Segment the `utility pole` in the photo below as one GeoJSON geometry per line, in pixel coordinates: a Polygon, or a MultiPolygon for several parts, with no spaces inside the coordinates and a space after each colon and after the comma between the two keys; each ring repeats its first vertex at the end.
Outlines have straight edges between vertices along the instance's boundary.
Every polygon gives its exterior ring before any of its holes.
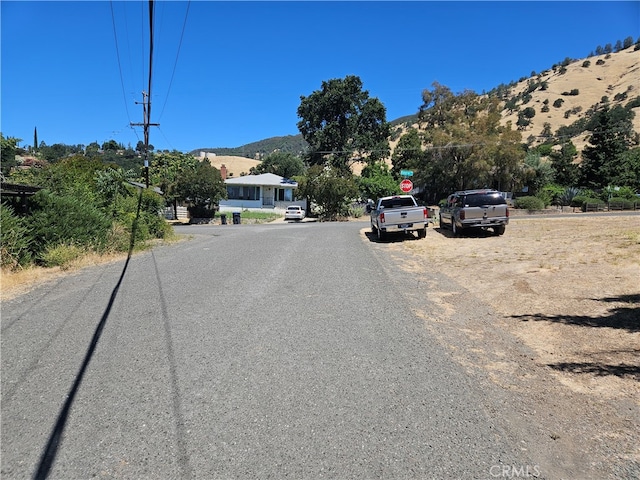
{"type": "Polygon", "coordinates": [[[147,92],[142,91],[143,97],[143,124],[130,124],[133,126],[143,126],[144,130],[144,157],[145,179],[146,189],[149,185],[149,126],[159,126],[159,124],[154,124],[150,123],[151,109],[151,104],[150,100],[152,81],[152,69],[154,30],[154,0],[149,0],[149,34],[150,38],[149,49],[149,67],[148,88],[147,92]]]}
{"type": "MultiPolygon", "coordinates": [[[[143,106],[143,123],[131,123],[131,126],[142,126],[144,131],[144,157],[145,179],[146,188],[149,188],[149,126],[159,126],[159,123],[150,123],[150,105],[149,94],[144,91],[142,92],[143,98],[142,104],[143,106]]],[[[136,104],[140,104],[140,102],[135,102],[136,104]]]]}

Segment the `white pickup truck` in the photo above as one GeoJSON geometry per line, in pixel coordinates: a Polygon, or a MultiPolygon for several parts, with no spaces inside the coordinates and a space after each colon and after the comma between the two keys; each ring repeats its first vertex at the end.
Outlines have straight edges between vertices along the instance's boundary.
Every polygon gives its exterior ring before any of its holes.
{"type": "Polygon", "coordinates": [[[387,233],[398,232],[417,232],[418,238],[422,238],[426,237],[428,222],[429,224],[428,209],[423,206],[419,206],[415,199],[412,195],[399,195],[379,198],[375,204],[370,203],[367,208],[370,213],[372,233],[377,234],[378,240],[383,240],[387,233]]]}

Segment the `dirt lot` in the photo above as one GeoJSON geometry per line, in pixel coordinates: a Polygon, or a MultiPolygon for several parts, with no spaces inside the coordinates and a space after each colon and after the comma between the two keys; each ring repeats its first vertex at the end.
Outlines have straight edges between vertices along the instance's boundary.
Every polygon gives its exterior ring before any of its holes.
{"type": "Polygon", "coordinates": [[[402,260],[406,270],[414,275],[436,270],[455,280],[468,293],[493,308],[502,318],[488,323],[482,319],[462,324],[456,324],[457,294],[438,290],[437,284],[423,288],[429,300],[439,306],[440,318],[425,317],[426,324],[445,344],[449,343],[455,359],[470,371],[481,370],[487,378],[504,389],[521,393],[528,404],[521,409],[533,412],[536,424],[542,424],[560,450],[577,449],[588,453],[595,471],[612,473],[606,464],[615,461],[624,466],[612,475],[623,478],[640,478],[640,214],[629,216],[600,216],[578,213],[564,213],[560,219],[547,216],[513,216],[504,236],[496,236],[487,231],[454,238],[449,230],[430,228],[426,240],[391,241],[385,246],[402,260]],[[522,354],[522,349],[512,347],[519,342],[530,354],[522,354]]]}

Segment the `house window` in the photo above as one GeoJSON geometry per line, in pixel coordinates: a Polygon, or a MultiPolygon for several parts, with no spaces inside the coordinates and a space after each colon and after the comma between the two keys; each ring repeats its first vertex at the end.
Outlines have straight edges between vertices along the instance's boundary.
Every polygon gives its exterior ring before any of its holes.
{"type": "Polygon", "coordinates": [[[227,186],[227,191],[228,199],[233,200],[260,200],[260,186],[227,186]]]}
{"type": "Polygon", "coordinates": [[[228,199],[240,199],[241,197],[241,187],[235,186],[227,186],[227,193],[228,199]]]}
{"type": "Polygon", "coordinates": [[[276,188],[275,191],[275,199],[278,201],[292,201],[293,198],[292,193],[292,189],[284,189],[276,188]]]}

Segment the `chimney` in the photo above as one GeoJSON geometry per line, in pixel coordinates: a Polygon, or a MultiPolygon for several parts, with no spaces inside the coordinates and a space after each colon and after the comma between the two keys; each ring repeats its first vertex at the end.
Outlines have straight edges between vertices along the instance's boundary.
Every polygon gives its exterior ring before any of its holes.
{"type": "Polygon", "coordinates": [[[221,176],[223,181],[227,179],[227,167],[224,165],[226,164],[222,164],[220,168],[220,170],[221,176]]]}

